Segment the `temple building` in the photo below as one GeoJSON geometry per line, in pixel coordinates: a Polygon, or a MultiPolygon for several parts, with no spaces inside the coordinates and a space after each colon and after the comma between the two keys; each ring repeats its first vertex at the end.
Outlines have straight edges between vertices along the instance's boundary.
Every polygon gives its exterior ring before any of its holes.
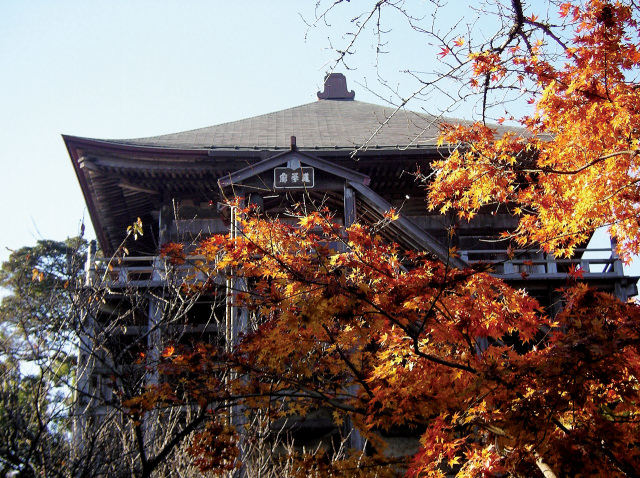
{"type": "MultiPolygon", "coordinates": [[[[184,132],[145,138],[114,140],[63,136],[94,226],[101,255],[96,257],[94,247],[87,262],[87,284],[110,288],[99,314],[92,318],[103,334],[116,333],[135,339],[143,336],[149,351],[162,342],[162,332],[158,325],[164,306],[158,299],[166,288],[163,262],[158,258],[159,246],[170,241],[193,242],[208,235],[228,232],[233,223],[226,200],[235,196],[258,205],[271,216],[285,219],[294,203],[322,204],[335,212],[337,221],[345,226],[357,221],[375,224],[391,207],[400,212],[400,218],[383,230],[389,239],[408,249],[424,250],[459,267],[481,261],[493,264],[493,273],[516,287],[525,289],[553,313],[561,298],[558,288],[567,283],[571,267],[581,266],[585,283],[615,294],[623,301],[636,294],[635,280],[624,275],[621,263],[610,248],[590,254],[580,249],[574,258],[560,260],[539,250],[507,252],[508,243],[496,240],[501,232],[515,229],[517,218],[495,211],[485,210],[469,222],[427,211],[424,186],[416,177],[416,171],[428,172],[430,163],[448,152],[436,146],[440,122],[455,120],[357,101],[342,74],[329,74],[315,102],[259,116],[184,132]],[[119,254],[126,230],[140,218],[144,235],[127,245],[127,255],[119,254]],[[133,288],[155,291],[141,306],[124,299],[122,291],[133,288]],[[127,315],[127,323],[117,327],[106,325],[127,315]],[[460,257],[448,257],[451,245],[457,248],[460,257]],[[448,229],[454,225],[457,231],[452,245],[448,229]]],[[[222,301],[202,300],[189,310],[179,311],[176,322],[184,321],[179,340],[207,337],[232,342],[242,326],[239,313],[222,301]]],[[[89,397],[98,393],[109,403],[107,360],[102,365],[81,350],[79,384],[89,397]]],[[[95,329],[84,333],[96,337],[95,329]]],[[[327,426],[318,420],[318,430],[327,426]]],[[[88,408],[90,397],[83,402],[88,408]]]]}

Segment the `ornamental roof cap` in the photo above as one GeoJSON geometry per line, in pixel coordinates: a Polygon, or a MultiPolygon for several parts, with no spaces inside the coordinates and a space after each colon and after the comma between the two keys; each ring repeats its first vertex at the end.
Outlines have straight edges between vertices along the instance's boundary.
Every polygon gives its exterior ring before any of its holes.
{"type": "Polygon", "coordinates": [[[330,73],[325,76],[324,85],[324,91],[318,91],[317,94],[319,100],[353,100],[355,97],[355,91],[348,91],[347,87],[346,78],[342,73],[330,73]]]}

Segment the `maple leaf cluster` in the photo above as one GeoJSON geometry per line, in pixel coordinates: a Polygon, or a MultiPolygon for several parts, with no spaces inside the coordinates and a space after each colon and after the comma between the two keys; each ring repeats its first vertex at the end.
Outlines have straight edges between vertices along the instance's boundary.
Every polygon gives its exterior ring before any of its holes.
{"type": "MultiPolygon", "coordinates": [[[[517,74],[519,81],[533,85],[529,92],[536,111],[518,120],[523,130],[504,130],[482,123],[467,125],[446,124],[441,128],[440,145],[449,144],[453,149],[447,157],[434,163],[434,180],[428,184],[430,207],[442,211],[457,210],[463,218],[470,219],[484,207],[500,205],[521,220],[513,236],[521,246],[535,244],[561,255],[571,255],[575,248],[588,240],[595,229],[606,226],[618,241],[618,252],[626,259],[640,252],[638,164],[640,111],[637,76],[640,69],[640,50],[637,6],[631,2],[592,0],[582,4],[567,2],[560,5],[558,15],[575,34],[568,43],[561,43],[565,58],[561,60],[547,52],[549,46],[542,40],[520,47],[522,35],[515,35],[503,46],[471,55],[473,66],[472,85],[490,87],[501,82],[506,74],[517,74]]],[[[523,25],[549,33],[549,25],[538,22],[536,18],[523,18],[513,31],[522,32],[523,25]]]]}
{"type": "MultiPolygon", "coordinates": [[[[247,211],[238,214],[240,236],[215,236],[203,241],[197,253],[210,274],[227,275],[243,285],[232,292],[233,305],[250,311],[243,335],[233,351],[200,344],[192,348],[170,349],[161,370],[166,382],[147,391],[132,407],[149,404],[167,402],[197,403],[217,421],[218,411],[232,403],[248,415],[267,409],[271,424],[286,417],[298,419],[317,409],[331,409],[336,427],[348,420],[371,444],[367,458],[357,453],[339,462],[303,455],[296,458],[299,469],[340,472],[347,476],[380,476],[407,472],[411,476],[443,476],[447,471],[462,476],[486,476],[509,473],[536,475],[540,462],[563,473],[620,476],[640,464],[640,422],[638,377],[640,373],[639,308],[579,285],[566,292],[566,309],[551,321],[530,296],[481,271],[453,269],[423,253],[401,251],[397,245],[385,242],[374,230],[357,223],[344,230],[323,211],[301,216],[295,225],[260,218],[247,211]],[[384,434],[403,428],[420,437],[420,451],[407,462],[386,456],[384,434]]],[[[191,450],[204,470],[236,466],[230,451],[221,459],[213,451],[230,449],[232,433],[222,433],[218,449],[212,433],[199,434],[191,450]]],[[[171,261],[175,259],[176,248],[169,248],[171,261]]]]}

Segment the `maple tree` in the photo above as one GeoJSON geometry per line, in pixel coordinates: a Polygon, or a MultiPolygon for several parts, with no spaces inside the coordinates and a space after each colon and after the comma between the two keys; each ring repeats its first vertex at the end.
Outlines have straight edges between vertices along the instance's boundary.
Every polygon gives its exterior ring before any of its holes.
{"type": "MultiPolygon", "coordinates": [[[[247,415],[269,409],[269,421],[287,416],[302,417],[321,406],[331,408],[336,426],[348,419],[373,444],[367,458],[357,453],[344,460],[324,463],[301,457],[302,474],[319,469],[348,476],[392,476],[406,465],[410,476],[444,476],[445,469],[463,476],[489,476],[507,473],[534,475],[537,469],[564,475],[634,476],[640,457],[637,375],[640,371],[639,307],[580,285],[566,291],[566,309],[551,321],[534,299],[482,271],[453,269],[423,253],[407,252],[383,241],[372,229],[357,224],[344,231],[321,212],[301,215],[296,226],[259,218],[248,213],[241,220],[242,237],[215,236],[201,243],[199,266],[212,274],[232,273],[246,285],[235,292],[234,305],[251,311],[244,334],[236,349],[228,350],[200,345],[193,349],[167,349],[163,372],[169,379],[161,386],[149,389],[143,399],[149,408],[161,401],[197,401],[208,409],[219,435],[199,434],[193,449],[205,470],[222,470],[230,466],[236,455],[218,456],[219,451],[228,449],[235,433],[211,404],[237,403],[247,415]],[[420,450],[408,465],[384,456],[384,431],[401,426],[420,431],[420,450]],[[176,378],[195,371],[196,380],[181,381],[180,396],[172,385],[176,378]]],[[[178,246],[165,249],[168,258],[180,262],[189,259],[178,246]]],[[[202,284],[196,281],[187,286],[200,289],[202,284]]]]}
{"type": "MultiPolygon", "coordinates": [[[[640,56],[638,21],[640,11],[637,2],[617,0],[553,1],[528,4],[519,0],[476,2],[469,5],[468,16],[461,17],[457,6],[433,2],[414,6],[398,0],[385,0],[373,3],[370,8],[337,2],[320,2],[315,24],[330,23],[343,13],[353,19],[354,30],[348,32],[346,46],[336,48],[335,66],[364,54],[356,48],[374,37],[376,72],[383,89],[377,95],[388,99],[395,107],[379,128],[413,102],[428,102],[427,113],[439,116],[443,131],[438,142],[446,153],[424,173],[429,193],[430,208],[444,211],[454,210],[467,220],[483,209],[504,210],[519,218],[519,227],[509,235],[521,245],[538,245],[559,255],[570,256],[576,247],[584,244],[598,227],[607,227],[617,242],[618,251],[625,260],[640,252],[638,228],[638,95],[640,56]],[[420,40],[436,49],[424,51],[439,60],[432,68],[407,67],[406,84],[416,84],[415,89],[395,90],[384,78],[384,55],[396,29],[400,34],[413,31],[425,37],[420,40]],[[477,121],[451,122],[446,118],[462,104],[476,104],[477,121]],[[365,35],[372,29],[373,37],[365,35]]],[[[367,140],[358,149],[367,149],[367,140]]]]}
{"type": "Polygon", "coordinates": [[[439,141],[457,145],[448,157],[434,165],[434,179],[429,185],[429,197],[433,208],[460,210],[463,217],[470,218],[487,204],[503,204],[520,219],[519,226],[512,236],[521,244],[539,244],[548,251],[571,256],[575,247],[586,242],[595,229],[605,226],[618,241],[618,251],[627,258],[640,252],[637,205],[639,201],[638,176],[639,107],[637,90],[640,53],[637,6],[632,2],[612,2],[595,0],[582,4],[562,3],[559,9],[559,17],[566,20],[574,35],[563,47],[565,58],[561,60],[545,55],[545,39],[521,45],[525,25],[547,31],[551,28],[534,17],[520,17],[513,27],[513,39],[497,48],[469,55],[475,72],[472,81],[477,88],[484,77],[485,84],[499,84],[516,70],[521,84],[527,80],[535,86],[529,92],[535,105],[534,113],[517,120],[525,130],[500,132],[494,127],[479,122],[470,126],[445,125],[439,141]]]}
{"type": "MultiPolygon", "coordinates": [[[[195,267],[206,274],[229,276],[235,281],[234,306],[249,311],[239,343],[226,347],[166,348],[161,371],[167,379],[127,404],[133,418],[163,403],[198,403],[211,424],[196,435],[191,450],[202,470],[220,472],[236,467],[243,427],[229,423],[227,409],[272,423],[283,417],[301,417],[319,408],[329,408],[338,427],[348,420],[370,444],[367,454],[356,452],[341,460],[303,455],[295,458],[300,475],[386,476],[406,471],[409,476],[637,476],[640,465],[640,331],[638,306],[577,284],[565,291],[565,308],[551,319],[530,296],[477,269],[458,270],[431,259],[427,252],[404,251],[382,240],[373,228],[358,224],[345,229],[334,223],[326,210],[301,213],[295,226],[268,220],[248,210],[238,212],[240,236],[215,236],[202,242],[195,267]],[[420,450],[407,462],[384,455],[384,432],[401,426],[420,435],[420,450]]],[[[482,120],[473,124],[443,124],[440,145],[449,150],[422,175],[427,183],[430,209],[455,210],[466,220],[490,205],[519,218],[519,226],[505,235],[521,245],[541,247],[560,255],[569,255],[599,227],[608,225],[624,258],[640,252],[638,211],[638,132],[637,75],[640,58],[637,21],[639,10],[634,2],[593,1],[558,3],[554,22],[525,12],[521,1],[512,0],[506,30],[484,43],[457,34],[437,37],[442,43],[437,58],[454,63],[455,76],[482,97],[482,120]],[[530,96],[534,111],[524,118],[500,117],[496,122],[517,121],[523,128],[505,130],[486,121],[490,94],[506,89],[530,96]]],[[[166,247],[165,256],[178,264],[191,260],[179,244],[166,247]]],[[[203,293],[210,285],[193,277],[184,287],[203,293]]],[[[404,8],[402,2],[381,1],[373,9],[404,8]]]]}

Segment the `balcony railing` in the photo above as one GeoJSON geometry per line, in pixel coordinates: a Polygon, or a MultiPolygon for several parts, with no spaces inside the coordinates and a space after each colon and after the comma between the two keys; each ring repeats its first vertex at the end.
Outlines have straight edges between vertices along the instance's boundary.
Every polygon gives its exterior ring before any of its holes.
{"type": "Polygon", "coordinates": [[[173,264],[168,268],[165,259],[158,256],[126,256],[128,257],[106,259],[97,257],[87,261],[87,285],[92,286],[121,287],[155,287],[165,285],[168,280],[179,281],[188,278],[195,281],[204,281],[208,278],[205,273],[198,270],[197,262],[203,260],[203,256],[190,256],[184,264],[173,264]]]}
{"type": "MultiPolygon", "coordinates": [[[[504,279],[563,279],[576,272],[584,278],[611,278],[625,276],[621,262],[607,247],[598,249],[580,249],[575,252],[577,257],[569,259],[558,259],[549,254],[538,253],[522,250],[512,251],[510,257],[505,250],[475,250],[459,251],[460,257],[469,264],[485,263],[490,265],[492,273],[504,279]]],[[[168,269],[165,264],[165,260],[157,256],[132,256],[114,259],[94,258],[87,261],[87,284],[94,286],[123,287],[155,287],[163,285],[168,280],[181,280],[188,277],[194,280],[207,280],[205,274],[198,271],[196,264],[203,257],[191,255],[183,265],[173,265],[168,269]]]]}
{"type": "Polygon", "coordinates": [[[499,277],[507,279],[527,278],[532,279],[560,279],[567,278],[570,274],[579,275],[586,279],[591,278],[601,278],[620,277],[624,275],[622,263],[610,248],[590,248],[588,249],[577,249],[575,257],[570,259],[556,258],[552,255],[543,253],[524,250],[515,250],[508,253],[504,250],[480,250],[460,251],[461,258],[469,264],[486,263],[491,265],[492,272],[499,277]]]}

